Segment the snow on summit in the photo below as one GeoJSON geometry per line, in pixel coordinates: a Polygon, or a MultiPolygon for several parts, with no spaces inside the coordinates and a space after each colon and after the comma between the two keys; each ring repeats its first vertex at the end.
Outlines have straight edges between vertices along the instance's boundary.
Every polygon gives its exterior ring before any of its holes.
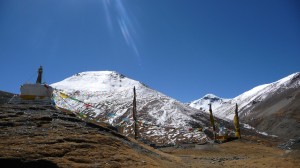
{"type": "Polygon", "coordinates": [[[209,112],[208,109],[208,105],[211,104],[213,109],[215,109],[227,103],[230,99],[227,99],[221,98],[213,94],[208,94],[203,97],[197,100],[191,102],[189,105],[194,108],[207,112],[209,112]]]}
{"type": "Polygon", "coordinates": [[[207,115],[201,112],[165,95],[146,86],[139,81],[133,80],[113,71],[90,71],[79,73],[51,85],[56,91],[54,96],[56,104],[60,107],[65,108],[98,121],[109,123],[111,125],[119,128],[120,132],[128,136],[132,136],[133,132],[132,102],[133,100],[133,87],[136,87],[137,111],[137,116],[139,123],[140,136],[153,143],[164,144],[173,144],[179,142],[201,142],[207,139],[206,135],[202,132],[191,132],[192,127],[196,130],[197,127],[205,128],[209,121],[207,115]],[[199,118],[191,117],[197,113],[204,116],[199,118]],[[68,94],[67,99],[61,96],[61,92],[68,94]]]}
{"type": "Polygon", "coordinates": [[[131,88],[134,86],[139,86],[140,84],[139,82],[125,77],[125,76],[113,71],[87,71],[89,72],[84,72],[78,73],[60,82],[59,82],[52,84],[53,87],[65,90],[82,90],[94,92],[101,91],[107,91],[118,90],[122,89],[122,90],[131,88]]]}

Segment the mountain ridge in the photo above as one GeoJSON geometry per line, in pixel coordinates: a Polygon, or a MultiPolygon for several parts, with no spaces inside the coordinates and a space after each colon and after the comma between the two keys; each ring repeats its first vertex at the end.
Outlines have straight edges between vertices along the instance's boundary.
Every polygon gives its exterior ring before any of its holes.
{"type": "MultiPolygon", "coordinates": [[[[300,131],[294,131],[293,129],[300,127],[300,117],[298,112],[300,104],[298,96],[298,92],[300,92],[300,72],[297,72],[271,83],[257,86],[239,95],[232,99],[230,99],[225,103],[214,108],[213,109],[214,114],[220,118],[232,120],[234,115],[234,105],[237,104],[239,105],[239,114],[241,121],[251,125],[253,127],[257,128],[262,131],[268,132],[272,134],[278,135],[282,137],[291,137],[291,138],[300,136],[300,131]],[[282,115],[287,114],[293,116],[284,121],[281,117],[277,118],[279,112],[281,116],[282,115]],[[288,135],[284,132],[293,132],[288,135]],[[288,108],[292,104],[294,108],[288,108]],[[293,111],[291,114],[288,110],[293,111]],[[288,123],[289,120],[292,123],[288,123]],[[296,118],[298,120],[293,120],[296,118]],[[257,117],[260,116],[261,118],[257,117]]],[[[206,100],[205,104],[200,104],[203,103],[203,98],[196,100],[189,104],[192,107],[197,108],[201,108],[206,104],[210,103],[214,105],[214,101],[211,99],[206,100]]],[[[219,101],[222,101],[221,97],[219,101]]]]}
{"type": "Polygon", "coordinates": [[[137,113],[139,120],[141,137],[146,138],[150,141],[162,144],[173,144],[179,142],[189,142],[193,141],[197,142],[208,141],[207,137],[202,131],[194,131],[197,127],[206,128],[209,124],[208,115],[161,93],[150,88],[138,81],[130,79],[114,71],[89,71],[76,74],[60,82],[58,82],[50,85],[58,90],[54,94],[56,104],[61,107],[69,109],[96,120],[107,122],[112,125],[118,127],[123,134],[130,136],[134,133],[132,128],[133,122],[132,114],[133,87],[136,87],[137,101],[137,113]],[[65,92],[70,98],[62,98],[59,92],[65,92]],[[196,118],[191,116],[199,112],[201,117],[196,118]],[[74,100],[80,100],[86,104],[82,104],[74,100]]]}

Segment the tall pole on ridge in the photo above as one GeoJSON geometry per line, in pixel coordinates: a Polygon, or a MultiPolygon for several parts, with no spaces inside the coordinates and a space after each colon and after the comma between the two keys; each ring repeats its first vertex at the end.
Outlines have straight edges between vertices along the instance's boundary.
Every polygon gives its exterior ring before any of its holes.
{"type": "Polygon", "coordinates": [[[134,86],[133,90],[134,94],[133,103],[133,113],[134,127],[134,136],[136,140],[138,137],[138,131],[137,126],[138,126],[137,122],[136,111],[136,90],[134,86]]]}
{"type": "Polygon", "coordinates": [[[238,105],[236,104],[235,112],[234,121],[234,126],[236,130],[235,136],[239,139],[241,139],[241,136],[239,122],[238,109],[238,105]]]}
{"type": "Polygon", "coordinates": [[[42,75],[43,69],[41,65],[38,70],[38,76],[36,82],[37,84],[41,84],[42,82],[42,75]]]}
{"type": "Polygon", "coordinates": [[[214,138],[215,141],[216,139],[216,130],[214,122],[214,118],[212,112],[211,104],[209,104],[210,120],[211,124],[213,128],[214,138]]]}

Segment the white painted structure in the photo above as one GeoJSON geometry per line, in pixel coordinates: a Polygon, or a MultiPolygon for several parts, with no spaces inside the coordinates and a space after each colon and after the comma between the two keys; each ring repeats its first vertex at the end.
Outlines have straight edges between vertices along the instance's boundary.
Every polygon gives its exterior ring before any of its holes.
{"type": "Polygon", "coordinates": [[[43,70],[41,65],[40,68],[38,70],[38,76],[35,84],[25,84],[21,85],[20,90],[21,93],[20,96],[16,95],[9,101],[9,103],[14,104],[51,104],[51,100],[54,89],[50,86],[45,84],[42,84],[42,74],[43,70]]]}
{"type": "Polygon", "coordinates": [[[52,97],[53,89],[51,86],[45,84],[41,84],[37,83],[35,84],[25,84],[21,85],[20,89],[21,93],[21,98],[27,100],[33,100],[39,98],[37,99],[42,99],[46,97],[52,97]]]}
{"type": "Polygon", "coordinates": [[[46,98],[48,99],[52,97],[53,89],[51,86],[45,84],[41,84],[42,82],[42,76],[43,70],[41,65],[40,68],[38,70],[38,76],[35,84],[25,84],[21,85],[20,92],[21,90],[21,96],[20,94],[21,99],[26,100],[36,100],[41,99],[39,100],[46,98]]]}

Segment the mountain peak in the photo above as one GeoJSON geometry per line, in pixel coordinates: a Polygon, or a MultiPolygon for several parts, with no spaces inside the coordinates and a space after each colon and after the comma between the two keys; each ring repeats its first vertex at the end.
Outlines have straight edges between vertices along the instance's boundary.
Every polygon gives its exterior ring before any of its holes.
{"type": "Polygon", "coordinates": [[[119,73],[115,71],[85,71],[87,72],[82,72],[78,73],[59,82],[52,84],[51,86],[55,88],[59,88],[63,90],[78,90],[93,91],[91,92],[97,91],[101,91],[122,90],[132,88],[135,86],[137,87],[141,85],[141,83],[132,79],[130,79],[119,73]]]}
{"type": "Polygon", "coordinates": [[[197,100],[191,102],[190,105],[191,107],[205,111],[207,110],[204,110],[208,108],[208,104],[212,104],[212,106],[214,109],[219,107],[224,104],[228,102],[231,99],[224,99],[217,96],[213,94],[206,94],[205,96],[197,100]]]}
{"type": "Polygon", "coordinates": [[[72,76],[97,76],[112,75],[117,75],[125,77],[125,76],[115,71],[84,71],[86,72],[81,72],[74,75],[72,76]]]}
{"type": "Polygon", "coordinates": [[[206,94],[203,98],[221,98],[213,94],[209,93],[210,94],[206,94]]]}

